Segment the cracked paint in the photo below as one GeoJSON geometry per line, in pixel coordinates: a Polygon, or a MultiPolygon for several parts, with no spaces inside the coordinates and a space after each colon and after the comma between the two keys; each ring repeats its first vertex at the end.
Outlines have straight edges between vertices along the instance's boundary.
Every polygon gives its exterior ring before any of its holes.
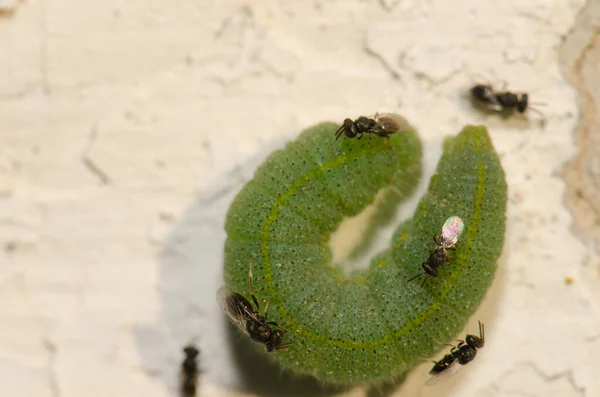
{"type": "Polygon", "coordinates": [[[214,36],[220,48],[222,55],[220,60],[201,61],[202,67],[206,70],[206,74],[216,79],[225,85],[230,85],[256,74],[268,71],[277,77],[281,77],[290,80],[297,73],[300,68],[299,60],[294,54],[279,47],[269,36],[268,30],[257,23],[253,9],[249,6],[243,6],[235,13],[224,19],[214,36]]]}
{"type": "MultiPolygon", "coordinates": [[[[157,0],[82,4],[74,0],[18,2],[18,12],[0,17],[0,36],[6,39],[0,51],[0,74],[6,77],[0,87],[0,357],[0,385],[9,397],[174,396],[182,346],[197,338],[202,354],[201,396],[340,394],[305,378],[297,379],[224,338],[226,322],[213,297],[221,278],[224,215],[231,200],[266,156],[311,123],[385,111],[400,111],[418,128],[425,145],[426,170],[434,167],[444,137],[456,133],[466,122],[487,124],[506,171],[510,191],[506,243],[497,280],[476,317],[486,323],[486,345],[475,361],[445,386],[424,388],[428,364],[415,369],[402,385],[393,385],[384,391],[393,396],[600,396],[596,362],[600,354],[600,260],[591,242],[599,243],[596,175],[600,172],[597,110],[599,6],[582,0],[466,2],[399,0],[291,3],[272,0],[256,3],[157,0]],[[538,128],[536,121],[478,113],[464,95],[477,79],[531,93],[534,101],[545,102],[546,127],[538,128]],[[563,79],[568,75],[577,92],[563,79]]],[[[361,397],[366,391],[357,387],[344,395],[361,397]]]]}
{"type": "Polygon", "coordinates": [[[82,162],[87,169],[96,177],[97,177],[101,184],[106,185],[110,183],[110,179],[108,175],[94,162],[90,155],[93,145],[97,138],[98,130],[95,125],[91,130],[88,142],[82,156],[82,162]]]}
{"type": "Polygon", "coordinates": [[[534,396],[559,397],[582,397],[586,396],[586,390],[575,382],[572,372],[568,371],[551,375],[547,375],[538,368],[534,362],[521,362],[505,373],[501,375],[493,385],[481,391],[481,396],[489,397],[496,396],[534,396]]]}

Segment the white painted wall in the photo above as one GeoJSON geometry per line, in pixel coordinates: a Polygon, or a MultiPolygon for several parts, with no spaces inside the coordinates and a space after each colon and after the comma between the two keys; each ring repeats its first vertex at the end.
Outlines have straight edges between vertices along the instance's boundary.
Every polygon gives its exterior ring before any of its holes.
{"type": "MultiPolygon", "coordinates": [[[[572,132],[578,117],[574,92],[560,74],[556,50],[582,4],[582,0],[426,1],[284,1],[132,0],[126,1],[22,0],[13,12],[0,14],[0,244],[0,396],[6,397],[148,397],[173,395],[182,345],[197,337],[205,370],[201,383],[202,396],[234,395],[232,390],[265,395],[318,395],[318,388],[310,380],[292,380],[253,355],[245,371],[234,366],[236,355],[223,335],[225,324],[213,298],[221,277],[223,218],[229,202],[269,152],[312,123],[384,111],[399,111],[419,129],[426,146],[427,170],[433,171],[443,137],[454,134],[466,123],[485,123],[489,127],[509,180],[508,232],[499,275],[477,318],[486,322],[486,345],[474,363],[449,384],[422,389],[429,365],[420,366],[394,396],[600,396],[597,359],[600,355],[599,281],[586,278],[585,266],[597,266],[599,259],[570,233],[571,217],[562,204],[561,166],[573,153],[572,132]],[[534,101],[546,102],[547,126],[479,114],[463,94],[478,79],[530,92],[534,101]],[[244,372],[253,370],[253,382],[244,382],[244,372]]],[[[359,388],[347,395],[363,396],[359,388]]],[[[476,317],[468,329],[476,331],[476,317]]]]}

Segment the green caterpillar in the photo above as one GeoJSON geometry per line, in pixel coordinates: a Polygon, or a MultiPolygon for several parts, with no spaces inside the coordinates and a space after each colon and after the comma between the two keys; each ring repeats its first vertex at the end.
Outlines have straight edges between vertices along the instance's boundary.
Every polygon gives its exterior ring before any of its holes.
{"type": "Polygon", "coordinates": [[[456,137],[446,140],[443,154],[426,194],[419,204],[412,218],[402,223],[395,232],[389,248],[372,259],[370,267],[349,277],[333,266],[329,239],[344,218],[359,214],[381,190],[392,191],[403,197],[413,192],[421,173],[421,144],[415,131],[410,128],[388,138],[334,140],[339,125],[325,122],[303,131],[297,139],[274,153],[259,167],[254,176],[233,200],[226,218],[225,281],[229,289],[249,297],[248,268],[252,261],[255,294],[264,308],[268,301],[268,319],[280,324],[289,348],[268,354],[283,366],[298,373],[309,374],[325,382],[348,385],[384,383],[397,377],[442,349],[433,339],[449,341],[463,329],[483,298],[493,279],[504,238],[507,189],[503,170],[485,128],[468,126],[456,137]],[[429,277],[426,284],[406,282],[421,270],[421,264],[435,245],[432,239],[452,214],[464,219],[465,229],[445,267],[436,278],[429,277]]]}

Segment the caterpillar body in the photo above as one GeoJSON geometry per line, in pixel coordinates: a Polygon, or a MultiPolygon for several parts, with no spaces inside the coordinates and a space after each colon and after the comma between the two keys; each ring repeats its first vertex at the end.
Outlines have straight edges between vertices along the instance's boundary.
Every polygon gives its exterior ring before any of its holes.
{"type": "Polygon", "coordinates": [[[226,217],[225,282],[231,290],[242,294],[248,291],[248,265],[253,264],[254,292],[260,301],[269,303],[268,319],[283,325],[284,339],[291,347],[269,354],[286,368],[299,373],[310,374],[325,382],[350,385],[383,383],[397,377],[440,349],[433,339],[448,341],[460,332],[483,298],[493,278],[503,243],[507,189],[501,164],[484,127],[467,127],[457,136],[444,142],[444,152],[428,190],[411,219],[404,221],[395,232],[389,248],[373,258],[368,269],[350,278],[333,268],[329,238],[344,218],[356,215],[367,206],[381,189],[392,188],[406,197],[412,192],[421,174],[421,144],[415,131],[410,127],[385,139],[336,141],[334,135],[340,125],[325,122],[308,129],[286,147],[271,154],[233,201],[226,217]],[[465,226],[459,243],[447,262],[447,271],[423,286],[405,281],[419,270],[423,255],[429,253],[432,237],[450,215],[460,216],[465,226]]]}

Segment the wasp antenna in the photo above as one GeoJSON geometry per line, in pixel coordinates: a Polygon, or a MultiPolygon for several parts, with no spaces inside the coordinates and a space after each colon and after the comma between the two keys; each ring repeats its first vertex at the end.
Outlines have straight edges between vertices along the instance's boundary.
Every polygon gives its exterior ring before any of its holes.
{"type": "Polygon", "coordinates": [[[484,324],[480,322],[482,321],[478,321],[479,325],[480,337],[483,345],[485,342],[484,325],[484,324]]]}
{"type": "Polygon", "coordinates": [[[480,82],[484,82],[485,84],[489,84],[490,81],[495,81],[499,80],[499,79],[494,72],[493,70],[490,75],[486,75],[476,72],[469,72],[467,75],[472,79],[476,80],[480,82]]]}
{"type": "Polygon", "coordinates": [[[536,113],[541,116],[541,117],[545,119],[545,117],[544,113],[539,110],[538,110],[533,107],[528,107],[529,111],[532,111],[536,113]]]}
{"type": "Polygon", "coordinates": [[[199,339],[198,335],[196,335],[190,340],[189,341],[186,345],[187,346],[194,346],[198,343],[198,339],[199,339]]]}
{"type": "Polygon", "coordinates": [[[336,131],[335,135],[335,139],[338,140],[342,134],[343,132],[343,126],[341,127],[336,131]]]}

